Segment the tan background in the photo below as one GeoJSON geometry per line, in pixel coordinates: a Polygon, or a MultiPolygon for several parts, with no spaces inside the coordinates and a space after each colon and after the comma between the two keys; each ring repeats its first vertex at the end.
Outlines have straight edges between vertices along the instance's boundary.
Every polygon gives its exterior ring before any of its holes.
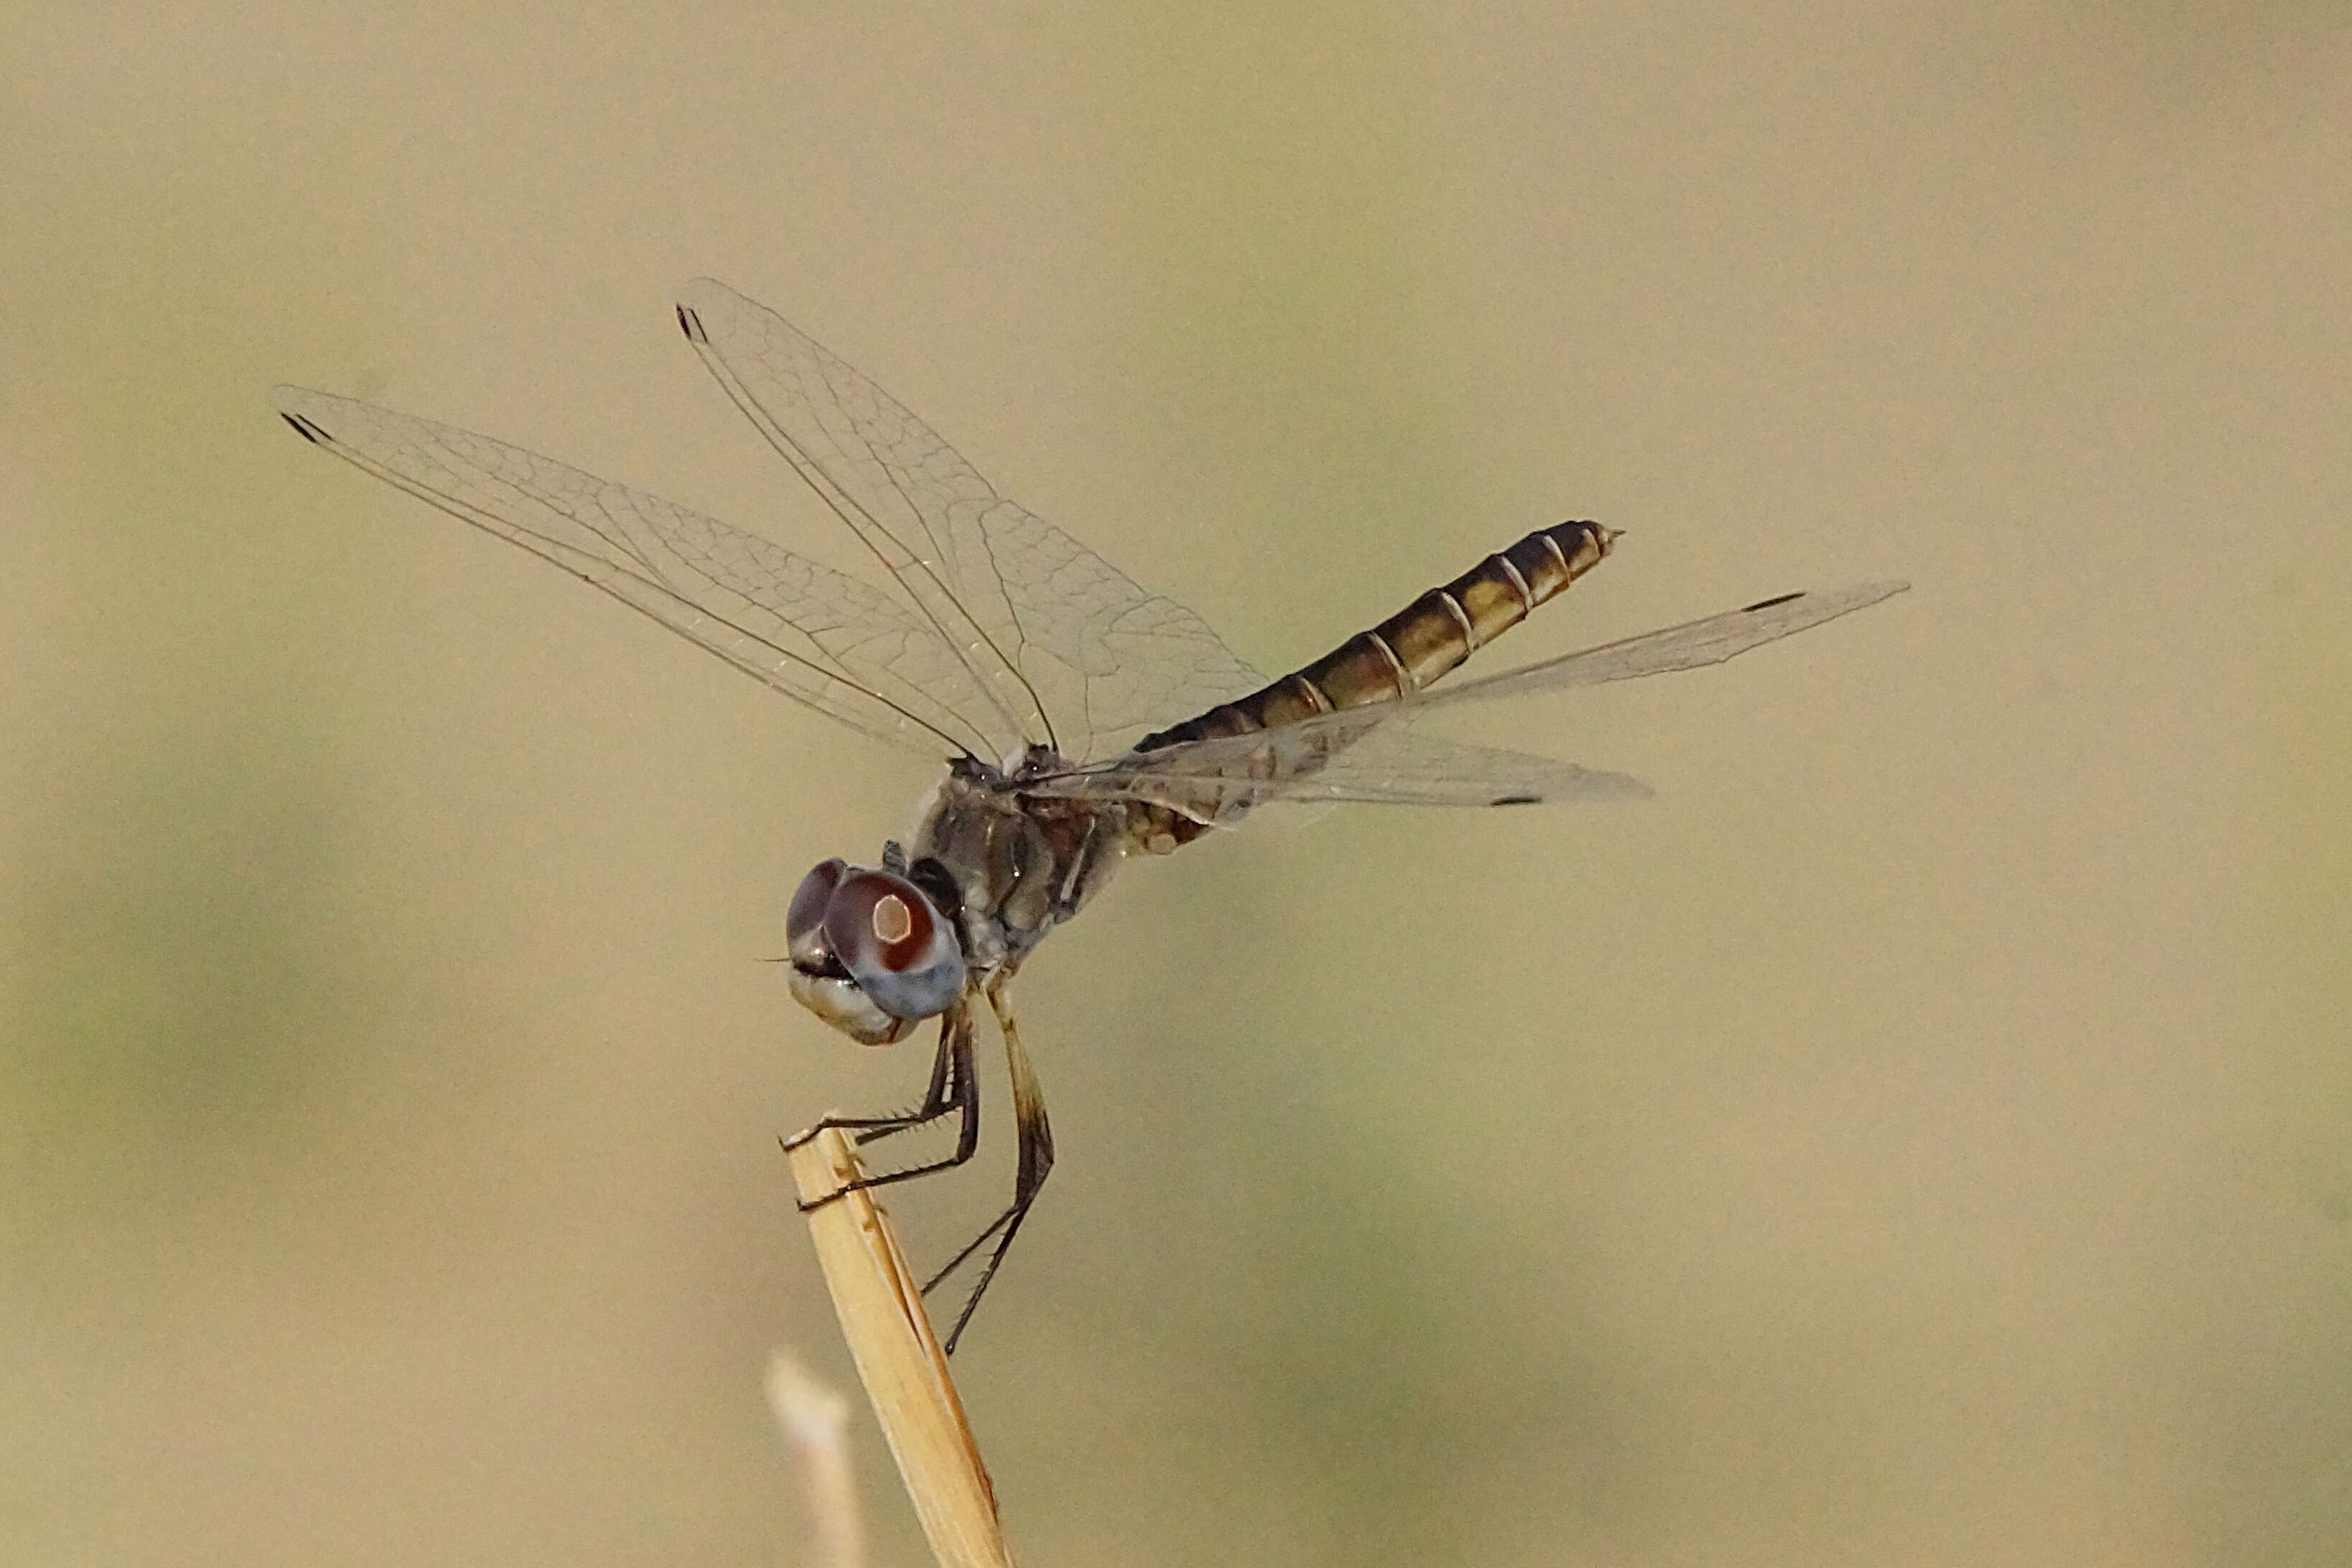
{"type": "MultiPolygon", "coordinates": [[[[303,380],[486,429],[805,542],[833,541],[676,337],[670,290],[710,271],[782,308],[926,414],[1003,485],[1284,667],[1538,522],[1593,514],[1631,531],[1621,553],[1511,652],[1542,653],[1814,583],[1905,574],[1910,596],[1728,668],[1531,706],[1508,738],[1654,780],[1659,800],[1620,812],[1331,816],[1139,868],[1033,966],[1025,997],[1064,1162],[960,1366],[1024,1561],[1048,1563],[2325,1563],[2352,1560],[2351,853],[2352,579],[2352,26],[2323,4],[1822,8],[1425,6],[1072,22],[1048,8],[573,10],[16,9],[0,44],[0,1560],[28,1564],[777,1563],[802,1561],[806,1527],[758,1394],[772,1345],[846,1376],[772,1137],[822,1109],[903,1099],[921,1049],[860,1056],[793,1008],[768,966],[793,882],[824,854],[871,854],[926,782],[551,574],[300,446],[268,408],[271,382],[303,380]]],[[[899,1207],[933,1253],[993,1202],[996,1164],[899,1207]]],[[[877,1563],[919,1552],[876,1436],[859,1430],[877,1563]]]]}

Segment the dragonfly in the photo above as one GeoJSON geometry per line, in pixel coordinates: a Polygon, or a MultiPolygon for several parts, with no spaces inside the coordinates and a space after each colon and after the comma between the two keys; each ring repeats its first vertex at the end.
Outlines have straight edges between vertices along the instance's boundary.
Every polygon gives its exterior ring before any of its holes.
{"type": "Polygon", "coordinates": [[[954,1127],[950,1152],[859,1178],[803,1207],[964,1165],[979,1148],[978,1016],[992,1016],[1007,1064],[1017,1143],[1013,1191],[1003,1212],[927,1281],[926,1295],[990,1248],[944,1345],[954,1350],[1045,1182],[1055,1152],[1043,1091],[1014,1014],[1011,983],[1048,934],[1087,907],[1126,859],[1168,854],[1275,802],[1470,806],[1634,799],[1650,793],[1636,778],[1533,754],[1461,743],[1423,728],[1424,720],[1543,693],[1709,666],[1885,600],[1907,585],[1893,580],[1780,595],[1731,611],[1435,688],[1443,678],[1607,558],[1620,533],[1586,520],[1539,528],[1299,669],[1268,680],[1189,608],[1138,583],[1076,539],[1002,494],[937,433],[864,374],[765,306],[707,279],[681,289],[675,313],[681,332],[726,394],[872,560],[879,580],[856,576],[685,507],[493,438],[321,391],[281,385],[272,395],[283,419],[309,442],[602,591],[767,687],[862,734],[946,764],[903,840],[885,840],[876,865],[828,858],[805,875],[787,908],[784,973],[793,998],[854,1041],[885,1046],[937,1019],[929,1081],[919,1104],[887,1115],[824,1117],[786,1146],[836,1128],[865,1143],[930,1125],[954,1127]]]}

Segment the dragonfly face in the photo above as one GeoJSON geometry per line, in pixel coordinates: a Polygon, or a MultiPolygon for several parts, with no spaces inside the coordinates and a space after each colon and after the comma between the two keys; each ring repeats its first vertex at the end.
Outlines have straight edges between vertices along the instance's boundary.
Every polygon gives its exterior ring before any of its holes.
{"type": "Polygon", "coordinates": [[[827,1023],[865,1045],[892,1044],[916,1024],[947,1011],[964,991],[968,971],[950,921],[912,880],[887,870],[853,867],[836,857],[814,867],[796,891],[787,915],[788,984],[793,996],[827,1023]]]}
{"type": "Polygon", "coordinates": [[[785,697],[867,736],[950,764],[920,827],[879,869],[824,860],[800,885],[787,920],[791,990],[804,1006],[857,1041],[888,1044],[931,1016],[941,1021],[929,1089],[915,1110],[818,1123],[858,1131],[860,1143],[952,1118],[961,1131],[951,1155],[859,1179],[868,1186],[941,1171],[970,1159],[979,1138],[974,1024],[983,1005],[1004,1044],[1019,1154],[1012,1205],[924,1288],[929,1290],[993,1239],[976,1288],[945,1342],[950,1351],[1051,1168],[1054,1149],[1041,1091],[1010,1005],[1010,978],[1050,930],[1079,910],[1127,856],[1166,852],[1276,801],[1483,806],[1547,800],[1624,800],[1648,793],[1636,780],[1524,752],[1465,746],[1419,729],[1420,720],[1518,697],[1711,665],[1885,599],[1905,584],[1886,582],[1787,596],[1433,690],[1433,684],[1606,557],[1617,535],[1588,521],[1539,529],[1312,664],[1269,683],[1190,609],[1140,585],[1073,537],[1002,495],[929,426],[860,373],[762,306],[708,279],[688,285],[676,310],[679,329],[730,399],[888,575],[895,593],[691,510],[477,434],[317,391],[278,387],[278,409],[303,438],[612,596],[785,697]]]}

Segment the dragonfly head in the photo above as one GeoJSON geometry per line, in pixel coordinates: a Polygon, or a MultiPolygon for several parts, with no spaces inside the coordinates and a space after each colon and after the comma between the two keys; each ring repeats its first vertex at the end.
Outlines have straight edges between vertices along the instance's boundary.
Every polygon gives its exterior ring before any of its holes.
{"type": "Polygon", "coordinates": [[[826,1022],[865,1044],[892,1043],[920,1021],[944,1012],[963,992],[967,967],[953,929],[936,903],[909,879],[894,871],[854,867],[836,858],[816,865],[795,891],[787,917],[788,981],[793,996],[826,1022]]]}

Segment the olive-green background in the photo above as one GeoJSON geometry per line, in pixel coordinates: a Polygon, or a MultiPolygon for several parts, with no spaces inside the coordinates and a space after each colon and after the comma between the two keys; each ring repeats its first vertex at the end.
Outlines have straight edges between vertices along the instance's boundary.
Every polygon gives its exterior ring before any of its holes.
{"type": "MultiPolygon", "coordinates": [[[[1270,818],[1123,879],[1029,967],[1023,1002],[1060,1132],[1056,1175],[958,1364],[1018,1552],[1030,1564],[2292,1564],[2352,1562],[2352,24],[2330,4],[1816,5],[1052,8],[22,6],[0,31],[0,1562],[28,1564],[793,1563],[808,1531],[758,1387],[772,1347],[849,1376],[772,1139],[824,1108],[890,1104],[919,1086],[924,1047],[861,1054],[794,1009],[769,965],[793,882],[824,855],[873,856],[928,781],[543,569],[301,445],[266,400],[295,379],[475,426],[851,560],[677,338],[670,291],[707,271],[778,306],[921,411],[1005,489],[1205,614],[1261,666],[1287,668],[1536,524],[1591,514],[1629,531],[1620,553],[1507,649],[1549,652],[1812,584],[1906,575],[1912,595],[1722,669],[1529,704],[1488,736],[1643,774],[1660,795],[1633,809],[1270,818]]],[[[992,1211],[1004,1149],[980,1172],[898,1203],[925,1257],[992,1211]]],[[[856,1438],[877,1563],[920,1558],[906,1504],[863,1411],[856,1438]]]]}

